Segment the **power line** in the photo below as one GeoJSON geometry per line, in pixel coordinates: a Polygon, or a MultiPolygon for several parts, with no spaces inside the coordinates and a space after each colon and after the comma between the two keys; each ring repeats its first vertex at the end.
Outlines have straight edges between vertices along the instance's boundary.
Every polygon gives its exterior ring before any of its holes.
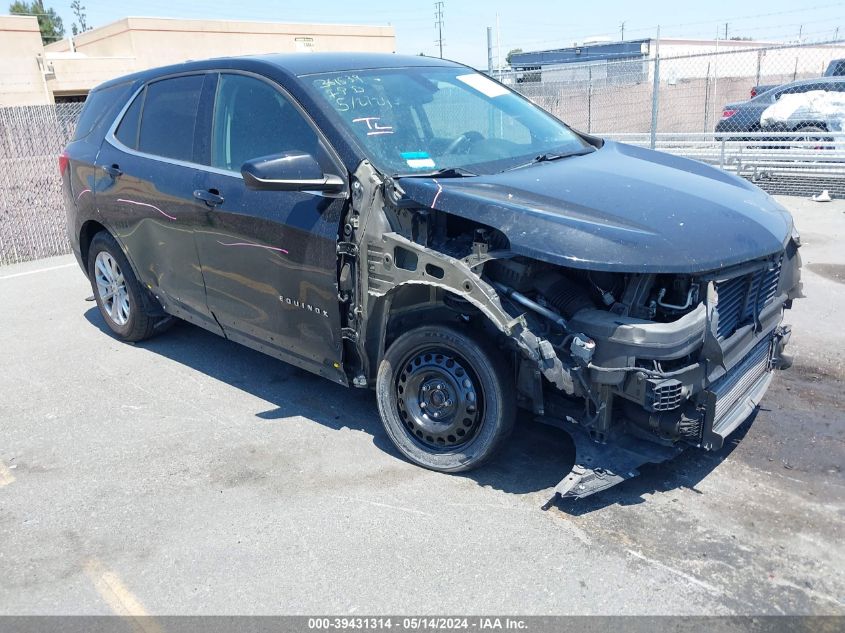
{"type": "MultiPolygon", "coordinates": [[[[748,14],[737,16],[728,16],[722,19],[731,23],[798,13],[806,14],[812,11],[817,11],[842,6],[842,2],[815,5],[788,10],[766,13],[748,14]]],[[[566,46],[572,43],[569,35],[560,35],[552,39],[521,40],[512,44],[520,46],[567,42],[566,46]]],[[[676,29],[682,27],[709,25],[724,23],[717,19],[671,24],[661,24],[662,31],[668,28],[676,29]]],[[[574,37],[582,34],[586,31],[596,30],[590,26],[573,27],[570,23],[564,31],[574,37]]],[[[636,34],[641,33],[652,35],[655,31],[655,25],[635,28],[629,28],[626,21],[625,31],[636,34]]],[[[760,30],[781,28],[781,24],[777,26],[756,26],[749,28],[743,28],[743,31],[752,30],[760,30]]],[[[553,29],[554,25],[550,24],[546,26],[553,29]]],[[[817,21],[831,21],[829,19],[817,21]]]]}
{"type": "Polygon", "coordinates": [[[436,41],[439,47],[439,55],[442,60],[443,56],[443,40],[442,29],[444,21],[444,0],[440,0],[435,3],[435,26],[438,32],[438,38],[436,41]]]}

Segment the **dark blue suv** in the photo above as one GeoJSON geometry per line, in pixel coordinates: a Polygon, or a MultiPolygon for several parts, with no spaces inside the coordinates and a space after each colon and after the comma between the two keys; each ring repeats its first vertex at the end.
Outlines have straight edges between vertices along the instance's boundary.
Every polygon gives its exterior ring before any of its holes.
{"type": "Polygon", "coordinates": [[[573,130],[510,89],[465,66],[437,59],[391,55],[315,54],[215,59],[152,70],[107,82],[90,93],[73,141],[60,159],[72,245],[107,325],[120,340],[143,341],[177,317],[344,385],[375,388],[385,430],[399,451],[417,464],[449,473],[479,466],[507,441],[518,408],[574,434],[579,461],[556,489],[562,495],[582,497],[635,475],[638,464],[669,459],[687,445],[716,450],[761,400],[774,368],[788,366],[783,310],[800,294],[798,241],[789,212],[745,180],[697,162],[600,139],[573,130]]]}

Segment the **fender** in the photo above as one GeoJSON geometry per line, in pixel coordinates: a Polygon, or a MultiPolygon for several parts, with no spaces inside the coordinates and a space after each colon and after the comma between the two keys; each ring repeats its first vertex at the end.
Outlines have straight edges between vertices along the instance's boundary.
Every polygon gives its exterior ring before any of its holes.
{"type": "MultiPolygon", "coordinates": [[[[356,245],[354,252],[347,248],[342,249],[347,257],[351,251],[356,254],[356,287],[348,315],[363,374],[353,381],[355,385],[366,386],[373,374],[367,351],[369,337],[367,323],[372,320],[381,325],[386,323],[388,315],[375,313],[379,306],[389,313],[390,301],[379,301],[399,288],[416,285],[439,289],[460,297],[476,308],[504,335],[514,342],[528,360],[534,363],[546,378],[567,394],[575,394],[575,385],[569,370],[558,357],[550,343],[531,332],[523,315],[512,316],[503,308],[496,290],[471,269],[470,262],[459,260],[419,244],[391,230],[384,212],[383,182],[369,163],[364,160],[354,174],[352,204],[345,228],[356,245]],[[366,258],[366,272],[361,270],[361,257],[366,258]]],[[[377,346],[376,363],[385,351],[383,333],[377,346]]]]}

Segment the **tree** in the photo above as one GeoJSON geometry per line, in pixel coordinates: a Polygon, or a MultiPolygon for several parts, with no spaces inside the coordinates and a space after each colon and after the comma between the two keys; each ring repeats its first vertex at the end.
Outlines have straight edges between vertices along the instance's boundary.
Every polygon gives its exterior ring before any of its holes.
{"type": "Polygon", "coordinates": [[[506,57],[506,62],[509,66],[511,64],[511,60],[513,55],[524,52],[522,48],[514,48],[516,49],[511,49],[508,53],[506,57]]]}
{"type": "Polygon", "coordinates": [[[74,36],[86,31],[91,28],[87,25],[87,16],[85,12],[86,7],[82,5],[80,0],[73,0],[70,6],[78,21],[72,24],[72,31],[74,36]]]}
{"type": "Polygon", "coordinates": [[[42,0],[33,0],[31,3],[24,0],[17,0],[9,6],[9,14],[36,16],[41,33],[42,43],[47,44],[64,38],[64,29],[61,17],[60,18],[53,8],[45,8],[42,0]]]}

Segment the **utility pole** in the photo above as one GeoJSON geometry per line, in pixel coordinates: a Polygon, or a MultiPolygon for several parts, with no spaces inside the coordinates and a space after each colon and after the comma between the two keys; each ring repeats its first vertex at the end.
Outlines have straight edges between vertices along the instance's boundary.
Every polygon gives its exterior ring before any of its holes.
{"type": "Polygon", "coordinates": [[[488,74],[492,76],[494,71],[493,60],[493,44],[492,27],[488,26],[487,29],[487,43],[488,65],[488,74]]]}
{"type": "Polygon", "coordinates": [[[725,23],[724,39],[727,40],[728,40],[728,31],[729,23],[725,23]]]}
{"type": "Polygon", "coordinates": [[[443,39],[442,30],[444,18],[444,0],[435,1],[435,27],[437,28],[438,36],[437,43],[439,47],[439,55],[442,60],[443,56],[443,39]]]}
{"type": "Polygon", "coordinates": [[[626,22],[627,21],[622,21],[620,24],[621,41],[624,41],[624,33],[626,22]]]}
{"type": "Polygon", "coordinates": [[[503,65],[502,66],[501,47],[501,35],[499,15],[497,11],[496,16],[496,38],[497,56],[498,74],[498,78],[501,80],[503,65]]]}

